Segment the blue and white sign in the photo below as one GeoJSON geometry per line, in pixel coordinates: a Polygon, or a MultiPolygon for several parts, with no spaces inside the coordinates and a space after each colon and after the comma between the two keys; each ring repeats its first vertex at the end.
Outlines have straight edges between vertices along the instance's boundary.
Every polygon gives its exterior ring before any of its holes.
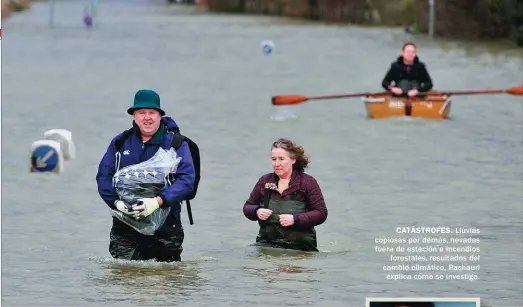
{"type": "Polygon", "coordinates": [[[57,151],[52,147],[47,145],[43,145],[34,149],[31,156],[31,165],[36,171],[41,172],[49,172],[55,170],[59,164],[59,159],[57,151]]]}
{"type": "Polygon", "coordinates": [[[266,40],[261,43],[262,51],[265,55],[270,55],[274,50],[275,46],[273,42],[268,40],[266,40]]]}
{"type": "Polygon", "coordinates": [[[58,174],[62,173],[64,170],[64,160],[71,160],[75,158],[75,150],[70,131],[62,129],[53,129],[45,132],[44,137],[46,139],[34,141],[31,145],[30,152],[28,156],[29,171],[33,173],[52,172],[58,174]]]}

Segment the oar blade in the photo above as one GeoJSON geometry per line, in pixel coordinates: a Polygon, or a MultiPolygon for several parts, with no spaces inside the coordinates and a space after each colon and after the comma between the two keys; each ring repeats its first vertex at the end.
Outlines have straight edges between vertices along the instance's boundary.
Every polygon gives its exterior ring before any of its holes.
{"type": "Polygon", "coordinates": [[[284,96],[276,96],[272,97],[272,105],[292,105],[302,103],[308,100],[309,100],[309,98],[305,96],[297,95],[286,95],[284,96]]]}
{"type": "Polygon", "coordinates": [[[521,87],[513,87],[507,90],[506,93],[513,95],[523,96],[523,86],[519,86],[521,87]]]}

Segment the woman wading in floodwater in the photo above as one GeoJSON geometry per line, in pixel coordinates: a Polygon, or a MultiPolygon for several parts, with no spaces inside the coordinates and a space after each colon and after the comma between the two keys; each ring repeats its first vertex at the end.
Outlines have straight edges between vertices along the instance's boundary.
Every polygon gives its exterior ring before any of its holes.
{"type": "Polygon", "coordinates": [[[272,146],[272,165],[274,172],[261,176],[243,207],[243,214],[252,221],[258,221],[260,229],[256,241],[256,245],[306,251],[318,251],[316,235],[314,227],[324,223],[327,218],[328,213],[321,190],[315,178],[303,172],[310,162],[302,147],[287,139],[278,139],[272,146]]]}

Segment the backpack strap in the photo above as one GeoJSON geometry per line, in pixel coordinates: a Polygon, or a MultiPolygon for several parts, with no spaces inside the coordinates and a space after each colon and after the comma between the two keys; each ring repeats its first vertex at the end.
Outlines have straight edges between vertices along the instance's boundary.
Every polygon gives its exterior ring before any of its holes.
{"type": "Polygon", "coordinates": [[[125,130],[114,142],[117,152],[118,152],[122,149],[123,145],[128,137],[131,133],[133,129],[132,127],[131,129],[125,130]]]}
{"type": "Polygon", "coordinates": [[[181,135],[180,130],[177,126],[176,128],[175,128],[171,130],[167,130],[165,131],[169,134],[173,134],[173,136],[171,142],[171,146],[176,150],[178,150],[181,146],[183,142],[185,139],[185,137],[181,135]]]}
{"type": "MultiPolygon", "coordinates": [[[[174,129],[169,131],[167,131],[171,134],[173,134],[171,142],[171,146],[177,151],[180,148],[183,143],[183,141],[187,138],[180,134],[180,131],[178,127],[174,129]]],[[[189,199],[185,199],[185,200],[187,207],[188,218],[191,226],[192,225],[194,224],[191,206],[190,201],[189,199]]]]}
{"type": "Polygon", "coordinates": [[[186,139],[183,136],[177,133],[174,133],[172,141],[172,147],[176,150],[178,150],[181,146],[183,142],[186,139]]]}

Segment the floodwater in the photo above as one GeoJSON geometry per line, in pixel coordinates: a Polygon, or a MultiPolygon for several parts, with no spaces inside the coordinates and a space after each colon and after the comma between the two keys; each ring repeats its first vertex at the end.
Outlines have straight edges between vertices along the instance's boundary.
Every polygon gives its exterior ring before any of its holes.
{"type": "Polygon", "coordinates": [[[484,303],[497,306],[523,305],[522,181],[523,173],[523,98],[509,95],[455,96],[450,120],[438,121],[400,119],[368,120],[360,100],[313,101],[279,110],[270,105],[270,97],[279,94],[319,95],[380,90],[380,81],[404,40],[414,40],[419,46],[420,59],[426,63],[439,90],[504,89],[523,83],[523,56],[520,50],[496,50],[478,45],[435,41],[421,37],[412,37],[396,29],[369,28],[301,23],[276,18],[203,13],[189,6],[137,1],[101,1],[94,29],[86,29],[81,22],[86,1],[56,1],[54,29],[48,26],[49,3],[34,3],[31,9],[3,21],[2,116],[2,306],[101,305],[208,306],[363,306],[366,297],[381,296],[481,297],[484,303]],[[198,196],[192,203],[195,224],[190,226],[183,211],[186,235],[182,264],[132,263],[111,260],[108,249],[111,214],[97,194],[95,176],[98,163],[113,136],[129,127],[132,119],[125,113],[137,89],[151,87],[160,93],[164,109],[177,120],[183,132],[198,142],[202,151],[202,179],[198,196]],[[317,228],[320,253],[310,254],[257,250],[250,246],[257,234],[257,224],[243,217],[242,206],[258,178],[270,170],[270,145],[277,137],[289,137],[302,144],[312,159],[309,171],[320,183],[330,213],[327,222],[317,228]],[[397,226],[479,227],[480,267],[479,280],[387,280],[382,265],[388,264],[389,254],[374,252],[374,238],[409,236],[395,233],[397,226]],[[72,131],[78,158],[67,163],[63,175],[29,174],[27,156],[31,143],[43,137],[44,130],[61,127],[72,131]],[[275,41],[275,53],[264,57],[259,42],[267,39],[275,41]]]}

